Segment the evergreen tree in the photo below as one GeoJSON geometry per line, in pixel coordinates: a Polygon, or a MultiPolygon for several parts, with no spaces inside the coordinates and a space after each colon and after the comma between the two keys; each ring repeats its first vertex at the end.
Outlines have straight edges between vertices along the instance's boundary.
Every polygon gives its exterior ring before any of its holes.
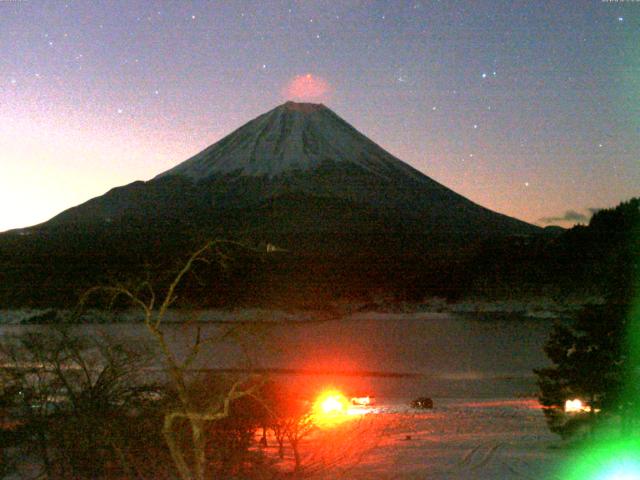
{"type": "Polygon", "coordinates": [[[565,436],[571,433],[578,424],[586,421],[593,427],[596,417],[595,411],[599,411],[598,418],[622,413],[626,360],[625,347],[626,309],[619,304],[589,305],[581,311],[572,325],[556,324],[545,347],[545,352],[553,363],[552,367],[536,370],[540,392],[540,399],[551,431],[565,436]],[[564,414],[565,400],[580,398],[591,410],[588,415],[575,415],[571,417],[564,414]]]}
{"type": "Polygon", "coordinates": [[[544,350],[554,366],[535,371],[540,389],[540,397],[550,429],[564,436],[571,434],[578,424],[585,422],[593,428],[597,419],[618,416],[624,433],[630,431],[640,415],[640,395],[638,384],[640,369],[640,317],[640,288],[640,199],[635,198],[613,209],[598,211],[592,219],[585,235],[590,240],[583,247],[602,251],[598,253],[604,267],[600,269],[601,281],[606,285],[606,302],[602,305],[589,305],[579,312],[572,324],[555,324],[544,350]],[[564,413],[565,400],[579,398],[591,408],[588,414],[568,416],[564,413]]]}

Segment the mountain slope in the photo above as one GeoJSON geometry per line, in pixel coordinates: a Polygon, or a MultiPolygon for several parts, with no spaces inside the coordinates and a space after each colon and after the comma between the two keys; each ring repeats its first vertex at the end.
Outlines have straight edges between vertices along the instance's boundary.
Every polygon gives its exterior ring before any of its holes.
{"type": "Polygon", "coordinates": [[[535,233],[539,228],[490,211],[472,202],[431,179],[393,156],[371,141],[323,105],[287,102],[249,122],[220,141],[148,182],[137,182],[111,191],[78,207],[71,209],[52,219],[52,223],[81,222],[109,222],[124,216],[147,218],[175,216],[196,221],[227,208],[249,208],[271,198],[294,192],[308,196],[340,199],[374,207],[382,213],[402,220],[410,230],[418,232],[438,232],[453,237],[469,234],[486,236],[535,233]]]}
{"type": "MultiPolygon", "coordinates": [[[[247,264],[238,288],[252,291],[252,300],[276,297],[290,298],[292,288],[301,292],[331,292],[331,296],[378,290],[444,288],[452,268],[469,255],[477,242],[517,235],[536,235],[540,228],[483,208],[449,189],[395,158],[324,106],[288,102],[251,121],[188,160],[146,182],[133,182],[65,211],[43,224],[0,236],[0,280],[4,285],[4,298],[18,304],[48,295],[36,291],[43,284],[50,285],[61,300],[67,301],[82,288],[124,275],[140,276],[148,265],[167,266],[208,238],[230,238],[257,244],[274,243],[287,251],[270,264],[247,264]]],[[[229,302],[237,301],[239,293],[229,292],[229,302]]]]}

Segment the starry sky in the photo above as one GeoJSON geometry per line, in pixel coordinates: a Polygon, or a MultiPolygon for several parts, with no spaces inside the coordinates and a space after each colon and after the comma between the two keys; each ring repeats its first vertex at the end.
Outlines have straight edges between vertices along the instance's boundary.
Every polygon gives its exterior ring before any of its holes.
{"type": "Polygon", "coordinates": [[[594,209],[613,206],[640,193],[640,1],[565,0],[373,1],[324,0],[276,1],[82,1],[0,0],[0,231],[40,223],[63,210],[137,179],[147,180],[181,162],[248,121],[287,100],[321,102],[394,155],[457,192],[486,207],[540,225],[585,223],[594,209]]]}

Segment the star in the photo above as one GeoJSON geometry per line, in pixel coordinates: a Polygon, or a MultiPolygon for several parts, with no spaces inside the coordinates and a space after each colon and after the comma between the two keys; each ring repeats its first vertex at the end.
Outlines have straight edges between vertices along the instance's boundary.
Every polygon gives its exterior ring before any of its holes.
{"type": "Polygon", "coordinates": [[[619,18],[618,16],[618,22],[622,22],[624,21],[624,17],[620,16],[619,18]]]}
{"type": "Polygon", "coordinates": [[[529,182],[524,182],[524,186],[527,187],[529,187],[530,183],[529,185],[529,182]]]}
{"type": "Polygon", "coordinates": [[[478,127],[477,123],[476,125],[475,123],[473,126],[474,129],[477,129],[478,127]]]}
{"type": "Polygon", "coordinates": [[[434,105],[432,108],[432,111],[436,111],[437,109],[436,105],[435,107],[434,105]]]}
{"type": "Polygon", "coordinates": [[[122,114],[123,113],[123,109],[119,108],[118,107],[117,112],[118,114],[122,114]]]}
{"type": "Polygon", "coordinates": [[[485,79],[487,78],[487,73],[482,73],[482,78],[485,79]]]}
{"type": "Polygon", "coordinates": [[[159,90],[155,90],[154,93],[155,95],[159,95],[159,90]]]}
{"type": "Polygon", "coordinates": [[[195,20],[196,18],[195,14],[194,16],[193,14],[191,17],[192,20],[195,20]]]}

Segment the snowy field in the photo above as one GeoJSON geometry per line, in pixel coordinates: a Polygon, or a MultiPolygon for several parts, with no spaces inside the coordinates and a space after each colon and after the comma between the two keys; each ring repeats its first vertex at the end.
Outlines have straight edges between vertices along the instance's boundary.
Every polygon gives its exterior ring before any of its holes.
{"type": "MultiPolygon", "coordinates": [[[[225,321],[232,317],[246,321],[265,320],[256,341],[249,339],[248,347],[254,367],[290,372],[272,375],[296,391],[310,393],[329,386],[339,389],[347,395],[374,395],[377,400],[377,411],[345,423],[338,428],[317,432],[304,441],[302,451],[309,478],[328,479],[494,479],[560,479],[557,470],[570,453],[564,448],[558,448],[559,439],[547,431],[543,414],[533,396],[536,389],[532,369],[548,364],[542,348],[553,323],[551,319],[476,319],[448,314],[421,313],[407,314],[358,314],[337,321],[319,322],[304,318],[291,323],[280,323],[280,318],[262,318],[262,314],[236,314],[222,316],[225,321]],[[434,410],[413,410],[408,405],[412,399],[425,395],[434,398],[434,410]]],[[[85,333],[120,337],[125,341],[147,339],[144,326],[128,323],[78,327],[85,333]]],[[[226,368],[238,365],[238,349],[229,345],[217,345],[210,349],[203,349],[200,368],[226,368]]],[[[165,326],[175,351],[185,351],[194,336],[195,326],[178,322],[165,326]]],[[[216,337],[224,327],[215,324],[218,316],[208,313],[200,325],[203,335],[216,337]]],[[[43,326],[23,327],[5,324],[0,331],[3,335],[19,333],[25,329],[47,329],[43,326]]],[[[277,458],[274,439],[266,449],[270,457],[277,458]]]]}
{"type": "MultiPolygon", "coordinates": [[[[414,410],[400,403],[381,405],[379,411],[312,435],[303,445],[303,462],[312,478],[325,479],[338,478],[359,480],[370,479],[389,480],[393,479],[450,480],[458,479],[481,480],[523,479],[550,480],[559,479],[558,469],[567,458],[568,450],[555,448],[559,443],[558,438],[547,431],[542,413],[536,401],[528,399],[483,399],[477,400],[436,398],[434,410],[414,410]]],[[[272,442],[268,449],[276,450],[272,442]]]]}

